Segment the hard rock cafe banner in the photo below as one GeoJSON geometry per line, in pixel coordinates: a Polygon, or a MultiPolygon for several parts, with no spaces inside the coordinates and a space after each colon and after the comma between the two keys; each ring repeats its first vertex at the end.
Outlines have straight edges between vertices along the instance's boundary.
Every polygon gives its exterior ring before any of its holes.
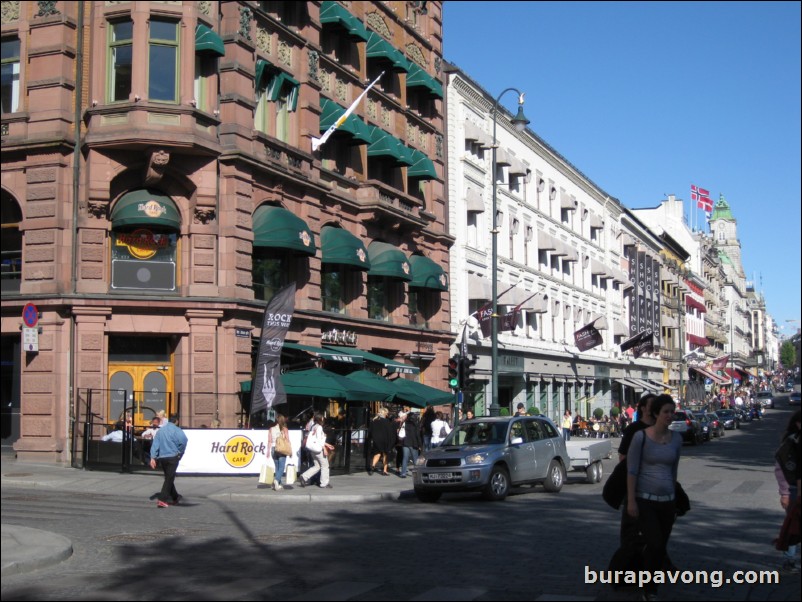
{"type": "Polygon", "coordinates": [[[269,302],[266,308],[263,321],[256,372],[253,382],[251,406],[251,415],[261,411],[270,410],[273,406],[286,403],[287,399],[280,376],[280,356],[286,334],[291,324],[294,307],[296,285],[292,283],[278,291],[269,302]]]}

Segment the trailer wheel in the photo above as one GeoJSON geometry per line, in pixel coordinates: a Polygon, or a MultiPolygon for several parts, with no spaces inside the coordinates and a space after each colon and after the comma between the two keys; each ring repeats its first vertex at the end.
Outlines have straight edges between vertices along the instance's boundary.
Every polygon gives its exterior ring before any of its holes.
{"type": "Polygon", "coordinates": [[[596,467],[595,469],[596,463],[591,463],[593,464],[588,465],[586,469],[586,481],[588,484],[592,484],[596,482],[596,467]]]}

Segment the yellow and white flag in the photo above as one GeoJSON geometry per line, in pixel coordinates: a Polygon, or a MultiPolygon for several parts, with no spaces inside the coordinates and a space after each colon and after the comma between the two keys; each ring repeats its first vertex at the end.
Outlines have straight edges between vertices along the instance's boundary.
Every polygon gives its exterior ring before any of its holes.
{"type": "Polygon", "coordinates": [[[320,138],[313,137],[311,140],[312,144],[312,152],[317,151],[328,139],[348,118],[354,111],[360,102],[367,93],[381,78],[384,74],[384,70],[359,96],[343,114],[342,116],[338,118],[320,138]]]}

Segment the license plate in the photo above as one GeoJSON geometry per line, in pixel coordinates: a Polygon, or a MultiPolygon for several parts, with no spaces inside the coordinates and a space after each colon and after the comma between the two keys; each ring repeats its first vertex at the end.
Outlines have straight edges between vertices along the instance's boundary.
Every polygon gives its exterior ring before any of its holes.
{"type": "Polygon", "coordinates": [[[429,473],[428,477],[431,480],[449,480],[453,478],[453,473],[449,472],[441,472],[437,473],[429,473]]]}

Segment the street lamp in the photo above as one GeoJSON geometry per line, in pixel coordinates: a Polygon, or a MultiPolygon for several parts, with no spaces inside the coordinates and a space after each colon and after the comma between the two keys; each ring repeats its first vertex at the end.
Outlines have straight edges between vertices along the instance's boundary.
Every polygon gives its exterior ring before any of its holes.
{"type": "Polygon", "coordinates": [[[516,115],[511,121],[517,131],[522,132],[530,122],[525,116],[523,112],[524,94],[515,88],[507,88],[496,98],[493,109],[493,130],[491,176],[492,180],[492,304],[491,331],[491,379],[492,393],[490,411],[491,417],[500,415],[498,377],[498,333],[497,312],[498,292],[497,288],[498,262],[497,236],[498,232],[497,217],[497,182],[496,178],[497,160],[497,118],[499,103],[502,96],[509,91],[514,91],[518,96],[518,110],[516,115]]]}

